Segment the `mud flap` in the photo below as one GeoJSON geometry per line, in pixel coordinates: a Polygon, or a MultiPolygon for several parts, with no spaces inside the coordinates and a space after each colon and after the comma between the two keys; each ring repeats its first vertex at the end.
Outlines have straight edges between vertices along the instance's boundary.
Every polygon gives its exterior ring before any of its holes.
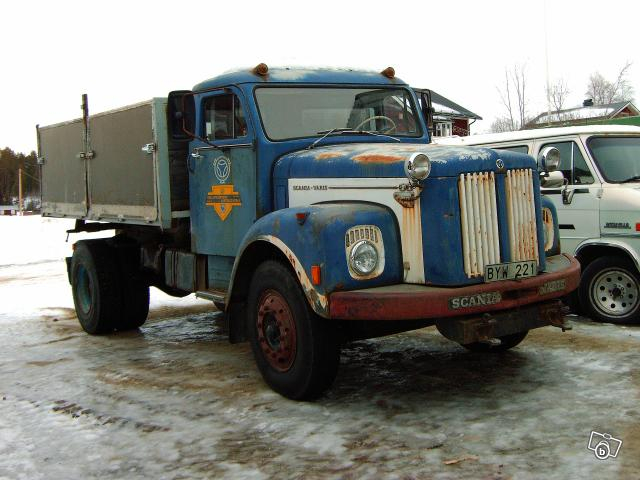
{"type": "Polygon", "coordinates": [[[470,317],[441,319],[436,322],[436,326],[440,333],[447,338],[461,344],[469,344],[477,342],[486,342],[491,339],[526,331],[536,328],[552,325],[566,330],[571,328],[564,323],[564,307],[561,301],[555,300],[549,302],[491,314],[487,312],[481,316],[470,317]]]}

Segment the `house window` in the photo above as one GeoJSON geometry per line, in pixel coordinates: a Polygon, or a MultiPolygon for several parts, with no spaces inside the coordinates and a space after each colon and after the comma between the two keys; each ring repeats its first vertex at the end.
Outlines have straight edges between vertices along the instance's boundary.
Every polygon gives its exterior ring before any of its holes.
{"type": "Polygon", "coordinates": [[[452,135],[452,128],[453,130],[452,122],[438,122],[435,126],[435,136],[443,137],[452,135]]]}

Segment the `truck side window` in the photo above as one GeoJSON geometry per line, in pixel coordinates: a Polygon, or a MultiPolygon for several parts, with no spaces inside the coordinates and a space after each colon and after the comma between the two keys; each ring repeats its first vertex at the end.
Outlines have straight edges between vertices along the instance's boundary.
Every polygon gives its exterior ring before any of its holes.
{"type": "Polygon", "coordinates": [[[247,135],[247,127],[244,114],[237,96],[233,94],[214,95],[204,100],[205,133],[207,140],[222,140],[243,137],[247,135]]]}
{"type": "Polygon", "coordinates": [[[561,160],[559,168],[569,183],[573,185],[588,184],[592,184],[594,179],[578,146],[574,141],[568,141],[564,142],[549,143],[542,146],[541,149],[548,146],[555,147],[560,151],[561,160]]]}

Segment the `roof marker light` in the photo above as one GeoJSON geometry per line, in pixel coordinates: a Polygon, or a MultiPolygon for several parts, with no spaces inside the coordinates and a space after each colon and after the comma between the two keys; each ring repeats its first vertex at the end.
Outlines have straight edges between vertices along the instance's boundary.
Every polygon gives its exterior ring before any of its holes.
{"type": "Polygon", "coordinates": [[[268,72],[268,66],[264,63],[260,63],[253,69],[253,73],[260,76],[266,76],[268,72]]]}
{"type": "Polygon", "coordinates": [[[392,67],[388,67],[381,72],[380,72],[382,75],[390,79],[393,79],[395,76],[395,69],[392,67]]]}

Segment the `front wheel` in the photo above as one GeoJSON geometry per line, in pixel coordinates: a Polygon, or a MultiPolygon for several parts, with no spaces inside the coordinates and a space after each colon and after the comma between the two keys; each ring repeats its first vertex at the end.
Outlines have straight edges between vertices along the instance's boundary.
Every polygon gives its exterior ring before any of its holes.
{"type": "Polygon", "coordinates": [[[249,290],[248,309],[249,334],[252,348],[257,365],[266,383],[275,391],[288,398],[295,400],[307,400],[319,397],[333,382],[337,373],[339,362],[339,345],[334,326],[314,313],[308,305],[299,284],[288,268],[280,262],[270,260],[261,264],[254,273],[249,290]]]}
{"type": "Polygon", "coordinates": [[[477,342],[469,344],[462,344],[463,347],[474,352],[504,352],[516,346],[522,342],[528,334],[528,330],[526,331],[503,336],[497,338],[500,340],[500,344],[496,345],[492,345],[488,343],[477,342]]]}
{"type": "Polygon", "coordinates": [[[579,288],[580,304],[586,315],[596,321],[612,323],[637,323],[640,319],[640,283],[638,273],[634,265],[629,259],[618,256],[607,256],[598,258],[592,262],[584,269],[579,288]]]}

